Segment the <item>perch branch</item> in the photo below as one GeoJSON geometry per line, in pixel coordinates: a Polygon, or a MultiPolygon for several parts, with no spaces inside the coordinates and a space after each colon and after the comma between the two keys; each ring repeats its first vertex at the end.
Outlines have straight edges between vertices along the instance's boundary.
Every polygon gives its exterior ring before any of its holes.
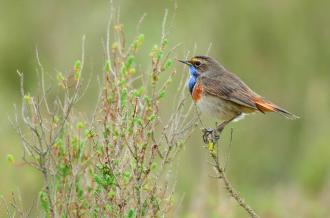
{"type": "MultiPolygon", "coordinates": [[[[219,142],[220,136],[225,126],[228,122],[223,124],[222,126],[221,124],[222,128],[218,128],[211,134],[207,135],[207,147],[209,154],[213,161],[213,163],[210,163],[214,168],[217,174],[217,176],[213,177],[223,181],[225,188],[231,197],[233,197],[240,206],[241,207],[253,218],[259,218],[259,217],[253,208],[242,198],[240,194],[233,186],[226,175],[225,168],[219,160],[219,148],[220,146],[219,142]]],[[[205,131],[207,131],[205,128],[203,131],[205,136],[205,131]]],[[[231,143],[232,137],[231,135],[230,143],[231,143]]]]}

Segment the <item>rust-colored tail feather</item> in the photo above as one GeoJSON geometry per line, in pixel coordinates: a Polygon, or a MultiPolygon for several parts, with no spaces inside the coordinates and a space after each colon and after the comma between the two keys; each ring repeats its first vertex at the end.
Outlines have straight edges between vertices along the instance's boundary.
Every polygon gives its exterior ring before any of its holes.
{"type": "Polygon", "coordinates": [[[264,101],[264,100],[259,99],[255,101],[256,106],[260,112],[264,113],[267,112],[276,112],[289,119],[298,119],[299,117],[289,112],[284,109],[283,109],[272,103],[264,101]]]}

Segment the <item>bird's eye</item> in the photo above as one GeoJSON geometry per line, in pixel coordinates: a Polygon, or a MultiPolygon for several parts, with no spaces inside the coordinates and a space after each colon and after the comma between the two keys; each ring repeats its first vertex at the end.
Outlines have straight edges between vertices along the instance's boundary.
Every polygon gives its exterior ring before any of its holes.
{"type": "Polygon", "coordinates": [[[200,61],[196,61],[195,64],[196,67],[198,67],[202,64],[201,63],[200,61]]]}

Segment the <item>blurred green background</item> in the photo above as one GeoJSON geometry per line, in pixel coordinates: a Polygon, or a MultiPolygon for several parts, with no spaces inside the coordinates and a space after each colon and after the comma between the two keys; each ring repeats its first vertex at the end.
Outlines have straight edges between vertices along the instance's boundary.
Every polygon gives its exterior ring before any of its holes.
{"type": "MultiPolygon", "coordinates": [[[[330,217],[330,130],[329,126],[330,118],[330,1],[322,0],[261,1],[231,0],[196,1],[186,0],[178,0],[175,14],[173,1],[124,0],[116,3],[120,8],[122,21],[129,41],[135,36],[136,24],[143,13],[148,14],[140,28],[146,38],[143,52],[147,55],[154,44],[159,42],[161,31],[161,24],[165,9],[169,9],[168,25],[171,25],[169,39],[172,45],[179,43],[183,44],[178,50],[176,56],[182,58],[187,50],[193,51],[197,44],[196,54],[205,54],[211,42],[210,55],[221,61],[227,69],[236,73],[257,92],[301,117],[300,120],[290,121],[274,114],[249,116],[242,121],[231,125],[234,129],[234,138],[229,163],[228,173],[233,183],[250,204],[264,217],[330,217]]],[[[11,166],[5,158],[8,153],[13,154],[19,163],[22,152],[17,135],[9,124],[8,116],[13,117],[13,104],[19,104],[19,85],[16,70],[24,71],[26,79],[26,90],[32,93],[37,90],[37,85],[35,49],[38,48],[41,60],[47,70],[51,73],[70,70],[74,61],[80,57],[82,35],[86,34],[86,71],[94,73],[101,72],[104,55],[102,42],[104,38],[109,14],[109,2],[104,0],[62,1],[46,1],[42,0],[14,1],[0,0],[0,140],[0,194],[9,199],[12,192],[21,192],[24,204],[27,208],[36,197],[43,181],[35,171],[26,166],[11,166]]],[[[206,163],[207,157],[206,152],[201,146],[200,132],[197,127],[194,135],[180,155],[177,173],[178,177],[176,198],[178,207],[177,212],[178,217],[216,217],[220,214],[224,217],[244,217],[245,215],[228,196],[218,182],[208,176],[213,172],[206,163]]],[[[0,206],[0,217],[4,216],[4,208],[0,206]]],[[[203,118],[209,125],[215,125],[207,118],[203,118]]],[[[229,140],[228,131],[224,140],[229,140]]],[[[87,109],[89,102],[84,100],[87,109]]],[[[182,90],[188,95],[187,90],[182,90]]]]}

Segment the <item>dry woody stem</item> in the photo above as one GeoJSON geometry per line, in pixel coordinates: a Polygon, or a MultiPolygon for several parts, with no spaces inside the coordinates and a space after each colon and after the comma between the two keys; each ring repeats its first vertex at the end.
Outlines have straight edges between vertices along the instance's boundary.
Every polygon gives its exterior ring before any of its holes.
{"type": "MultiPolygon", "coordinates": [[[[220,138],[221,134],[224,129],[224,128],[227,123],[224,123],[224,125],[220,125],[221,127],[222,128],[217,128],[211,133],[213,134],[208,134],[206,138],[205,137],[205,131],[210,131],[208,130],[203,130],[204,134],[203,138],[207,143],[207,147],[209,154],[212,159],[213,163],[211,163],[215,170],[217,174],[216,178],[223,181],[225,188],[231,197],[233,197],[240,206],[241,207],[253,218],[259,218],[259,217],[255,211],[243,198],[240,194],[233,186],[229,180],[226,174],[226,167],[220,162],[219,158],[220,138]]],[[[231,135],[230,144],[232,141],[232,135],[233,131],[231,131],[231,135]]]]}

